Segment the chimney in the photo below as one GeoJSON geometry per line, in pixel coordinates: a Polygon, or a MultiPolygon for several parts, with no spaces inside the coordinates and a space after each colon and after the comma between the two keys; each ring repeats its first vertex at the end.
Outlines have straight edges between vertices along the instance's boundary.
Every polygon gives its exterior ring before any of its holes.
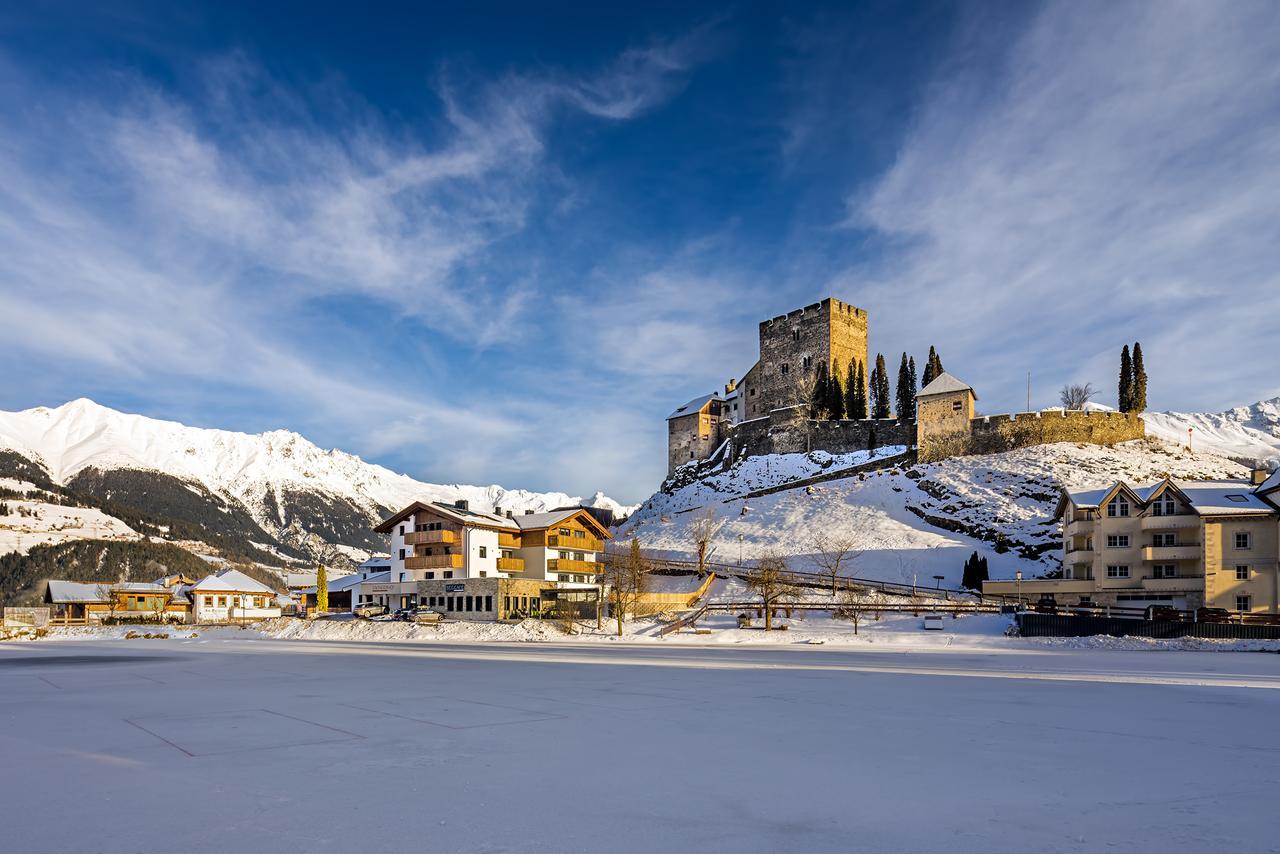
{"type": "Polygon", "coordinates": [[[1250,480],[1252,485],[1256,486],[1260,485],[1267,480],[1270,475],[1270,471],[1265,463],[1259,462],[1254,465],[1251,471],[1251,476],[1250,480]]]}
{"type": "Polygon", "coordinates": [[[530,509],[526,509],[524,515],[532,515],[534,514],[534,510],[530,509]]]}
{"type": "Polygon", "coordinates": [[[459,499],[455,501],[455,506],[457,509],[468,510],[469,508],[469,502],[464,499],[459,499]]]}
{"type": "Polygon", "coordinates": [[[514,515],[513,511],[509,510],[507,510],[505,514],[506,518],[509,519],[513,519],[514,515]]]}
{"type": "Polygon", "coordinates": [[[494,505],[493,511],[494,515],[501,516],[503,515],[503,511],[500,505],[494,505]]]}

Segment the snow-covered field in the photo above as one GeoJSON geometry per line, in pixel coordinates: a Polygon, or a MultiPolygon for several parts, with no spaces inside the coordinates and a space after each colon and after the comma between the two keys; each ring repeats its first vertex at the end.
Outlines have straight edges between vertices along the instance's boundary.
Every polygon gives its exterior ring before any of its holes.
{"type": "MultiPolygon", "coordinates": [[[[40,501],[9,498],[0,500],[0,504],[7,508],[7,512],[0,512],[0,554],[11,552],[25,553],[35,546],[79,539],[138,539],[139,535],[124,522],[97,509],[65,506],[40,501]]],[[[32,487],[6,478],[10,488],[32,487]]]]}
{"type": "Polygon", "coordinates": [[[753,458],[726,472],[650,498],[617,533],[620,540],[636,536],[647,550],[688,557],[692,550],[691,526],[711,508],[721,523],[715,560],[733,564],[772,552],[789,555],[795,569],[813,569],[808,559],[823,536],[846,534],[854,538],[859,555],[851,571],[858,576],[900,583],[932,584],[933,575],[943,575],[945,585],[958,585],[965,559],[974,551],[988,558],[991,578],[1011,578],[1019,568],[1032,577],[1058,566],[1060,539],[1053,513],[1061,489],[1108,485],[1119,477],[1132,482],[1149,482],[1165,475],[1192,480],[1244,477],[1248,470],[1232,460],[1206,451],[1192,452],[1171,443],[1149,440],[1106,446],[1065,443],[1037,446],[1000,454],[962,457],[903,470],[891,469],[749,499],[734,496],[808,475],[827,455],[776,455],[753,458]]]}
{"type": "Polygon", "coordinates": [[[1077,650],[1039,646],[991,654],[796,646],[739,648],[638,645],[488,645],[275,640],[233,629],[182,640],[84,640],[0,645],[0,802],[5,804],[4,848],[15,851],[343,852],[357,850],[468,852],[837,851],[949,852],[1270,850],[1279,740],[1273,723],[1280,696],[1280,655],[1077,650]],[[1189,784],[1193,770],[1213,777],[1213,785],[1189,784]]]}

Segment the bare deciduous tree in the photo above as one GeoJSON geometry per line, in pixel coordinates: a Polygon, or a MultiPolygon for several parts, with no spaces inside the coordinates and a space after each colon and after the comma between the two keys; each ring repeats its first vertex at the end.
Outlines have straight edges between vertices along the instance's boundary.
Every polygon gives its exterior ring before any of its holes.
{"type": "Polygon", "coordinates": [[[1092,388],[1091,382],[1083,385],[1075,384],[1065,384],[1060,391],[1060,400],[1064,408],[1068,410],[1082,410],[1089,401],[1096,395],[1096,391],[1092,388]]]}
{"type": "Polygon", "coordinates": [[[622,637],[626,613],[633,612],[646,587],[649,570],[649,561],[642,553],[639,540],[633,537],[627,556],[623,557],[612,555],[606,560],[602,579],[612,614],[616,621],[617,635],[622,637]]]}
{"type": "Polygon", "coordinates": [[[838,581],[843,570],[848,570],[865,551],[856,547],[862,540],[862,532],[865,527],[864,517],[858,515],[853,526],[844,526],[837,530],[821,530],[810,539],[811,558],[821,574],[830,579],[832,597],[836,597],[838,581]]]}
{"type": "Polygon", "coordinates": [[[859,588],[850,587],[843,592],[841,604],[837,610],[836,615],[850,620],[853,624],[855,636],[859,633],[859,627],[861,619],[869,603],[866,597],[866,591],[859,588]]]}
{"type": "MultiPolygon", "coordinates": [[[[104,583],[97,585],[96,592],[98,597],[105,600],[109,618],[113,620],[119,607],[121,595],[126,591],[122,581],[112,583],[104,583]]],[[[87,620],[88,614],[87,606],[85,612],[87,620]]]]}
{"type": "Polygon", "coordinates": [[[762,599],[766,631],[772,630],[773,611],[791,594],[791,587],[788,581],[789,570],[785,558],[770,553],[760,558],[755,568],[750,571],[746,578],[747,586],[762,599]]]}
{"type": "Polygon", "coordinates": [[[701,514],[690,523],[689,529],[697,560],[698,573],[700,578],[705,576],[707,563],[714,552],[714,541],[725,522],[717,518],[714,506],[708,506],[701,514]]]}

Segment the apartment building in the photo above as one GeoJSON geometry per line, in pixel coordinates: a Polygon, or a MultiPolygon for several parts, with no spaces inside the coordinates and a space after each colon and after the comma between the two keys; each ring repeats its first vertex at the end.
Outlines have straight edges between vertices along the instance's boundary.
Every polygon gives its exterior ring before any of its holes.
{"type": "Polygon", "coordinates": [[[984,582],[982,591],[1065,605],[1086,604],[1140,607],[1163,605],[1185,610],[1202,607],[1221,608],[1243,614],[1280,614],[1280,472],[1257,468],[1248,480],[1206,482],[1165,480],[1136,487],[1119,480],[1106,488],[1063,492],[1056,511],[1064,539],[1061,578],[984,582]]]}
{"type": "Polygon", "coordinates": [[[474,601],[478,595],[493,601],[493,585],[478,583],[483,579],[529,579],[554,585],[594,585],[605,541],[611,536],[607,528],[581,507],[546,512],[517,514],[495,506],[491,512],[472,509],[465,500],[449,504],[438,502],[415,502],[381,523],[375,530],[389,537],[390,562],[387,579],[359,587],[354,604],[375,601],[396,609],[436,599],[440,582],[451,582],[450,600],[474,601]],[[484,593],[469,592],[469,587],[484,588],[484,593]]]}

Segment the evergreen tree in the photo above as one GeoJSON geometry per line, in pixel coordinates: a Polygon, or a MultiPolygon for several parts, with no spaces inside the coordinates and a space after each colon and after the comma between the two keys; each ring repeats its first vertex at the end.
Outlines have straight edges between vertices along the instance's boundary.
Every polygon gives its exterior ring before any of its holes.
{"type": "Polygon", "coordinates": [[[819,364],[813,388],[811,404],[811,417],[820,420],[826,418],[827,405],[829,398],[829,378],[825,362],[819,364]]]}
{"type": "Polygon", "coordinates": [[[1133,403],[1133,365],[1128,344],[1123,347],[1121,358],[1118,392],[1118,407],[1121,412],[1127,412],[1132,411],[1133,403]]]}
{"type": "Polygon", "coordinates": [[[852,404],[849,414],[850,418],[862,420],[868,418],[868,390],[866,373],[864,364],[858,361],[855,382],[851,393],[852,404]]]}
{"type": "Polygon", "coordinates": [[[318,614],[327,612],[329,607],[327,583],[327,572],[326,567],[322,564],[318,564],[316,575],[316,611],[318,614]]]}
{"type": "Polygon", "coordinates": [[[875,366],[873,370],[872,391],[872,408],[871,417],[875,419],[883,419],[891,417],[891,400],[889,384],[883,354],[877,354],[875,366]]]}
{"type": "Polygon", "coordinates": [[[834,420],[842,420],[845,416],[845,394],[841,379],[838,363],[833,361],[832,367],[829,373],[828,398],[827,408],[829,413],[828,417],[834,420]]]}
{"type": "Polygon", "coordinates": [[[910,420],[912,417],[915,392],[912,388],[907,354],[903,352],[897,376],[896,391],[896,414],[899,419],[910,420]]]}
{"type": "MultiPolygon", "coordinates": [[[[857,407],[858,392],[857,390],[858,380],[857,359],[851,359],[845,378],[845,418],[852,419],[858,418],[857,407]]],[[[863,408],[865,411],[865,394],[863,400],[863,408]]]]}
{"type": "Polygon", "coordinates": [[[988,580],[988,566],[987,559],[978,555],[975,550],[965,562],[962,579],[962,586],[968,589],[981,590],[982,582],[988,580]]]}
{"type": "Polygon", "coordinates": [[[1135,342],[1132,353],[1132,374],[1131,401],[1132,411],[1138,413],[1145,411],[1147,404],[1147,380],[1140,343],[1135,342]]]}
{"type": "Polygon", "coordinates": [[[911,391],[910,410],[910,420],[915,420],[917,416],[916,403],[915,397],[918,392],[920,387],[918,383],[915,361],[912,356],[908,362],[908,383],[911,391]]]}
{"type": "Polygon", "coordinates": [[[939,376],[943,371],[942,363],[934,347],[930,346],[921,383],[922,387],[926,386],[939,376]]]}

